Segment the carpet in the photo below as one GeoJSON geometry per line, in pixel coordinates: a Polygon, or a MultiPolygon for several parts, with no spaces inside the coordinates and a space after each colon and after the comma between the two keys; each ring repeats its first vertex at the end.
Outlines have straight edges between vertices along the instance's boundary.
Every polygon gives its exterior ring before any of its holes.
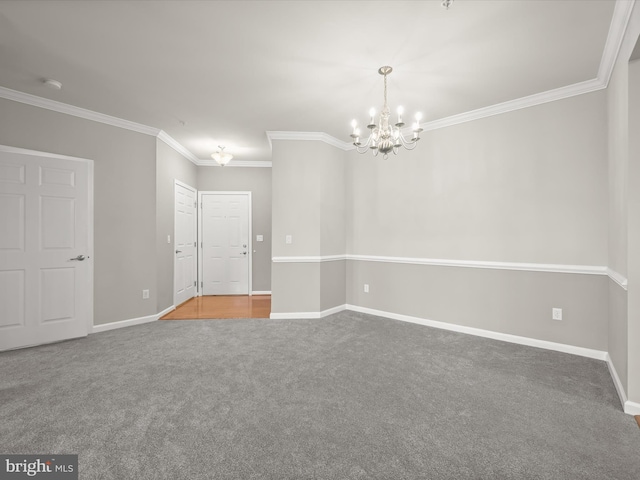
{"type": "Polygon", "coordinates": [[[0,353],[0,453],[78,454],[80,479],[631,479],[640,478],[640,430],[633,417],[623,413],[605,362],[346,311],[322,319],[306,320],[247,319],[223,321],[163,321],[95,334],[83,339],[0,353]]]}

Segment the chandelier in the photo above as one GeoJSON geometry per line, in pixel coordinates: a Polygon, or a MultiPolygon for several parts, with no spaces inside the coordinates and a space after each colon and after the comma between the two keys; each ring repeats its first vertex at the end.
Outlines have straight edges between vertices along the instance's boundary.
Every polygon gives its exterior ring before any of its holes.
{"type": "Polygon", "coordinates": [[[351,137],[358,153],[363,154],[371,149],[375,157],[381,152],[386,160],[389,153],[397,154],[398,150],[402,147],[408,150],[413,150],[420,139],[419,135],[423,130],[420,126],[420,121],[422,117],[421,113],[416,113],[415,117],[415,121],[412,126],[413,137],[407,139],[401,130],[405,125],[402,120],[403,108],[398,106],[397,113],[397,122],[394,124],[390,124],[390,111],[387,101],[387,76],[394,70],[389,66],[383,66],[379,68],[378,73],[384,77],[384,103],[377,124],[375,121],[375,111],[373,108],[369,111],[371,118],[367,127],[370,131],[368,138],[364,144],[360,141],[360,130],[357,125],[357,121],[353,120],[351,124],[352,129],[351,137]]]}
{"type": "Polygon", "coordinates": [[[231,160],[233,157],[231,154],[224,152],[224,146],[219,146],[217,147],[221,150],[220,151],[212,154],[211,156],[220,166],[224,166],[228,164],[231,160]]]}

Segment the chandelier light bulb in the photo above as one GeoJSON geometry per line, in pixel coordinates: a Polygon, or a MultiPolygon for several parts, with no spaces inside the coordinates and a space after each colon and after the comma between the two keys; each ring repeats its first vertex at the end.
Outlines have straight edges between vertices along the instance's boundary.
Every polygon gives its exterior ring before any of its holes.
{"type": "Polygon", "coordinates": [[[415,119],[418,124],[422,119],[422,114],[421,112],[417,112],[415,115],[415,119]]]}
{"type": "Polygon", "coordinates": [[[398,106],[397,111],[398,118],[397,122],[398,126],[401,126],[403,122],[402,121],[402,114],[404,113],[404,109],[402,106],[398,106]]]}

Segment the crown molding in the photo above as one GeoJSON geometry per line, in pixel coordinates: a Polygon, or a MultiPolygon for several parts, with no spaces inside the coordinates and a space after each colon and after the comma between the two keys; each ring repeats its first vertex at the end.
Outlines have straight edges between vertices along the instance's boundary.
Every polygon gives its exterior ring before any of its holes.
{"type": "Polygon", "coordinates": [[[531,95],[463,113],[437,120],[421,124],[424,131],[429,131],[497,115],[542,104],[564,99],[604,89],[606,85],[598,79],[590,80],[531,95]]]}
{"type": "Polygon", "coordinates": [[[613,72],[614,66],[622,46],[623,41],[634,6],[636,0],[617,0],[614,9],[609,31],[600,64],[597,78],[603,83],[606,89],[613,72]]]}
{"type": "Polygon", "coordinates": [[[266,134],[271,144],[271,140],[287,140],[310,141],[320,141],[346,151],[354,149],[354,147],[351,143],[340,140],[324,132],[309,132],[287,131],[267,131],[266,134]]]}
{"type": "Polygon", "coordinates": [[[628,288],[628,279],[618,272],[610,268],[607,268],[607,273],[608,277],[626,291],[628,288]]]}
{"type": "Polygon", "coordinates": [[[161,140],[191,162],[197,165],[201,162],[197,157],[174,139],[170,136],[163,130],[160,130],[157,136],[158,139],[161,140]]]}
{"type": "MultiPolygon", "coordinates": [[[[224,168],[233,167],[258,168],[272,168],[272,161],[250,161],[236,160],[232,159],[224,168]]],[[[218,163],[213,160],[202,160],[198,159],[195,165],[202,166],[221,167],[218,163]]]]}
{"type": "Polygon", "coordinates": [[[56,101],[14,90],[4,87],[0,87],[0,98],[4,98],[10,100],[22,103],[89,120],[117,127],[152,136],[158,136],[160,130],[152,127],[86,109],[56,101]]]}
{"type": "MultiPolygon", "coordinates": [[[[616,0],[609,31],[598,71],[597,78],[567,86],[463,113],[422,124],[423,131],[430,131],[508,112],[596,91],[607,87],[620,51],[636,0],[616,0]]],[[[156,137],[198,166],[216,166],[215,162],[200,159],[162,130],[156,128],[119,118],[0,86],[0,98],[6,99],[54,111],[156,137]]],[[[266,131],[267,136],[271,149],[273,140],[290,140],[321,141],[345,151],[356,149],[352,144],[334,137],[324,132],[266,131]]],[[[272,162],[248,161],[237,161],[231,166],[242,167],[270,167],[272,162]]]]}

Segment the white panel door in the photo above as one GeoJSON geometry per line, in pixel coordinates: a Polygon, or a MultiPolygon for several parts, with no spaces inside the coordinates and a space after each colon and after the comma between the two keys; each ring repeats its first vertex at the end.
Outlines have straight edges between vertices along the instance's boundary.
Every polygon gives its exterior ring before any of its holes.
{"type": "Polygon", "coordinates": [[[178,306],[196,295],[197,269],[196,241],[197,229],[196,204],[196,191],[189,187],[176,183],[175,188],[175,230],[174,234],[175,248],[174,281],[174,305],[178,306]]]}
{"type": "Polygon", "coordinates": [[[28,153],[8,147],[0,147],[0,217],[2,224],[0,231],[0,350],[4,350],[58,341],[87,335],[92,322],[92,272],[90,255],[91,221],[90,201],[91,163],[35,152],[28,153]]]}
{"type": "Polygon", "coordinates": [[[210,295],[249,294],[249,267],[250,263],[249,226],[249,194],[202,194],[202,242],[203,270],[202,274],[203,284],[202,295],[210,295]]]}

